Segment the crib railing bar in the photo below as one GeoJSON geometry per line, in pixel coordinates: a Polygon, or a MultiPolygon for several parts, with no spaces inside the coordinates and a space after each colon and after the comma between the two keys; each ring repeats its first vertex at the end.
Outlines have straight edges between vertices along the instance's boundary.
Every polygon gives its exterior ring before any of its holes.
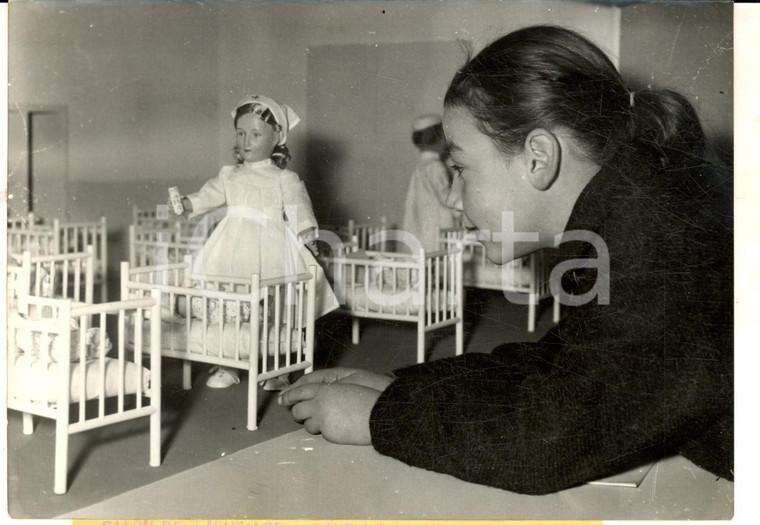
{"type": "MultiPolygon", "coordinates": [[[[424,302],[424,307],[426,319],[426,324],[431,324],[432,316],[431,308],[432,292],[429,286],[425,286],[424,292],[426,295],[426,299],[424,302]]],[[[429,260],[425,260],[424,265],[426,277],[426,284],[432,283],[432,279],[431,277],[432,267],[429,260]]]]}
{"type": "MultiPolygon", "coordinates": [[[[118,344],[117,352],[118,366],[118,380],[117,403],[117,412],[120,413],[124,412],[125,392],[124,378],[125,366],[125,328],[126,318],[124,310],[120,310],[118,314],[118,326],[117,330],[118,344]]],[[[136,320],[134,324],[138,324],[136,320]]]]}
{"type": "MultiPolygon", "coordinates": [[[[279,369],[280,353],[280,336],[282,319],[281,314],[282,303],[281,299],[282,289],[280,285],[275,286],[275,295],[274,299],[275,307],[275,315],[274,326],[275,328],[273,336],[274,342],[274,369],[279,369]]],[[[268,350],[268,340],[265,340],[265,349],[268,350]]]]}
{"type": "MultiPolygon", "coordinates": [[[[137,389],[136,404],[138,409],[142,407],[142,397],[140,393],[144,391],[142,368],[143,370],[143,355],[144,351],[143,336],[143,320],[147,317],[146,306],[138,306],[134,311],[135,324],[140,325],[140,347],[133,357],[135,365],[134,370],[134,383],[137,389]]],[[[147,307],[151,309],[151,321],[159,314],[154,314],[153,306],[156,299],[148,298],[151,302],[147,307]]],[[[151,341],[154,336],[155,329],[151,323],[150,333],[151,341]]]]}
{"type": "Polygon", "coordinates": [[[79,334],[80,332],[79,345],[79,399],[78,405],[79,411],[78,416],[80,421],[84,421],[86,418],[85,410],[86,406],[86,366],[87,362],[86,357],[86,346],[85,348],[86,338],[83,336],[89,328],[89,316],[85,315],[77,316],[79,319],[79,334]]]}
{"type": "Polygon", "coordinates": [[[235,317],[235,360],[238,361],[242,358],[240,358],[241,345],[240,341],[241,335],[241,329],[243,313],[243,303],[239,300],[234,303],[236,306],[237,315],[235,317]]]}
{"type": "Polygon", "coordinates": [[[451,268],[451,255],[449,254],[443,258],[444,264],[443,282],[444,312],[444,319],[448,319],[451,317],[449,287],[449,280],[451,268]]]}
{"type": "Polygon", "coordinates": [[[441,319],[441,313],[442,309],[441,304],[441,259],[445,257],[435,257],[435,279],[434,283],[436,294],[435,300],[436,316],[436,322],[439,322],[441,319]]]}
{"type": "MultiPolygon", "coordinates": [[[[263,295],[263,314],[262,333],[264,348],[261,354],[261,359],[262,363],[261,372],[266,373],[268,366],[268,354],[267,350],[269,327],[269,288],[267,287],[263,289],[265,293],[263,295]]],[[[256,343],[260,348],[262,343],[257,339],[256,343]]]]}
{"type": "MultiPolygon", "coordinates": [[[[98,349],[99,371],[99,377],[100,381],[98,397],[99,415],[102,418],[105,414],[106,384],[106,364],[105,341],[106,315],[104,312],[99,315],[99,332],[98,349]]],[[[86,333],[80,333],[80,339],[84,341],[86,346],[86,333]]],[[[81,360],[80,365],[86,369],[86,360],[81,360]]]]}
{"type": "Polygon", "coordinates": [[[250,333],[249,342],[249,402],[247,416],[248,423],[247,428],[250,430],[255,430],[257,423],[256,419],[257,407],[257,391],[260,371],[259,364],[259,353],[257,349],[260,348],[260,325],[259,320],[261,316],[261,304],[258,297],[260,293],[260,278],[258,274],[252,274],[250,282],[252,291],[250,333]]]}
{"type": "Polygon", "coordinates": [[[143,407],[132,409],[121,414],[115,413],[107,415],[101,418],[95,419],[95,418],[84,421],[73,423],[68,427],[68,434],[74,434],[110,425],[114,423],[131,420],[150,415],[155,413],[155,409],[150,406],[143,407]]]}
{"type": "Polygon", "coordinates": [[[304,362],[294,364],[288,367],[283,367],[279,369],[274,369],[268,372],[262,372],[258,374],[258,380],[259,382],[267,380],[272,378],[281,376],[302,370],[307,370],[311,365],[311,363],[307,361],[302,361],[304,362]]]}
{"type": "Polygon", "coordinates": [[[128,309],[144,308],[148,308],[153,304],[153,300],[149,297],[142,298],[130,299],[120,301],[117,303],[90,304],[79,304],[72,306],[72,315],[77,316],[96,315],[104,312],[106,313],[113,312],[115,306],[128,309]]]}
{"type": "MultiPolygon", "coordinates": [[[[218,352],[223,356],[223,336],[225,309],[227,302],[223,300],[218,300],[216,303],[217,307],[219,310],[218,321],[217,326],[218,324],[217,344],[218,352]]],[[[210,319],[209,323],[210,324],[214,321],[210,319]]]]}
{"type": "Polygon", "coordinates": [[[292,308],[293,308],[291,296],[294,288],[292,283],[287,283],[285,290],[286,296],[285,296],[286,320],[285,322],[286,326],[286,366],[290,366],[291,362],[292,341],[293,323],[293,313],[292,308]]]}
{"type": "Polygon", "coordinates": [[[298,350],[296,356],[296,362],[300,363],[305,358],[304,354],[305,350],[304,346],[305,342],[301,336],[301,331],[304,325],[303,319],[304,313],[304,294],[305,290],[303,281],[299,281],[295,291],[296,297],[295,306],[297,309],[296,314],[299,338],[298,336],[298,350]]]}

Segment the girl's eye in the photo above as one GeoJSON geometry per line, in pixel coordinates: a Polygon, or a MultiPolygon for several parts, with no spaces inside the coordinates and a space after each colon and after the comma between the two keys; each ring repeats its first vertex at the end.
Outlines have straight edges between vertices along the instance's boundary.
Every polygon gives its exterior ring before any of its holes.
{"type": "Polygon", "coordinates": [[[449,167],[452,171],[455,176],[460,178],[464,169],[463,167],[455,164],[450,164],[449,167]]]}

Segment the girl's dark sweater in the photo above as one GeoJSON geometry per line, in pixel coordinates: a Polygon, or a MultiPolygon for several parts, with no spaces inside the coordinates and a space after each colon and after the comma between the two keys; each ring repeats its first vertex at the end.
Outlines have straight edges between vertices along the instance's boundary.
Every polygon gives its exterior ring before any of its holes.
{"type": "MultiPolygon", "coordinates": [[[[605,242],[609,251],[609,303],[562,307],[567,316],[539,342],[500,345],[490,354],[468,354],[400,369],[373,409],[370,424],[373,446],[381,453],[419,467],[449,474],[468,481],[528,494],[549,493],[615,474],[676,451],[716,475],[733,480],[732,201],[730,191],[714,171],[700,166],[679,170],[652,170],[642,163],[623,169],[603,168],[590,182],[576,202],[566,229],[595,231],[605,242]]],[[[564,290],[576,294],[592,289],[598,275],[594,267],[565,272],[561,279],[564,290]]],[[[558,260],[598,256],[590,243],[565,242],[550,255],[558,260]]]]}

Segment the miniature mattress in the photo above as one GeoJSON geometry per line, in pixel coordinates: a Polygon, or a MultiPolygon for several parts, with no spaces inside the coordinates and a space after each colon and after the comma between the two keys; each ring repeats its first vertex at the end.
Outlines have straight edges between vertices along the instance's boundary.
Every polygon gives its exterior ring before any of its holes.
{"type": "Polygon", "coordinates": [[[465,286],[474,286],[505,287],[508,289],[518,288],[522,289],[530,286],[532,276],[529,265],[516,264],[511,262],[503,265],[499,265],[492,263],[486,259],[480,254],[477,254],[464,261],[463,268],[463,282],[465,286]]]}
{"type": "Polygon", "coordinates": [[[377,287],[366,289],[363,283],[357,283],[352,286],[347,286],[345,294],[345,308],[356,312],[391,313],[416,315],[419,310],[418,287],[398,286],[395,291],[389,286],[377,287]]]}
{"type": "MultiPolygon", "coordinates": [[[[236,348],[239,344],[240,354],[240,359],[247,359],[250,354],[250,323],[241,323],[238,329],[235,323],[221,323],[221,345],[220,341],[220,323],[209,323],[206,332],[204,342],[203,320],[192,319],[190,323],[190,339],[188,345],[187,327],[184,321],[175,319],[172,323],[162,319],[161,340],[161,348],[179,351],[187,351],[192,354],[205,354],[210,356],[234,359],[236,348]]],[[[303,331],[295,328],[291,332],[290,349],[293,353],[298,350],[298,338],[303,336],[303,331]]],[[[287,349],[287,330],[285,326],[280,326],[280,353],[284,354],[287,349]]],[[[268,329],[268,355],[273,355],[275,351],[275,342],[276,330],[268,329]]],[[[144,331],[144,345],[150,342],[149,325],[147,320],[144,331]]],[[[263,347],[264,331],[260,328],[260,342],[263,347]]]]}
{"type": "MultiPolygon", "coordinates": [[[[17,354],[9,370],[8,383],[8,397],[37,402],[55,403],[57,399],[59,374],[59,362],[46,362],[37,358],[28,362],[25,354],[17,354]]],[[[125,394],[134,394],[141,390],[145,391],[149,387],[150,371],[142,366],[142,374],[137,374],[138,367],[135,363],[127,362],[124,367],[123,377],[125,394]]],[[[99,359],[85,361],[85,400],[98,398],[102,381],[99,359]]],[[[119,361],[113,358],[105,358],[105,395],[109,397],[118,395],[119,361]]],[[[82,363],[71,363],[70,376],[70,403],[80,402],[80,388],[82,363]]]]}

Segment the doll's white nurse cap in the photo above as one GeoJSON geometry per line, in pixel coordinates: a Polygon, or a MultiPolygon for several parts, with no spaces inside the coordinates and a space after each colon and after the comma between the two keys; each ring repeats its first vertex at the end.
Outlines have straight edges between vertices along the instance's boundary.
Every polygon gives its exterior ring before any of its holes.
{"type": "Polygon", "coordinates": [[[300,122],[300,118],[291,107],[285,104],[280,104],[268,97],[263,95],[250,95],[239,102],[231,113],[232,118],[234,119],[238,109],[247,104],[259,104],[269,109],[276,121],[281,127],[278,145],[282,145],[286,143],[288,131],[294,128],[300,122]]]}
{"type": "Polygon", "coordinates": [[[431,113],[431,114],[420,115],[414,119],[413,123],[412,128],[414,132],[420,131],[428,128],[434,126],[438,125],[442,123],[442,119],[440,115],[431,113]]]}

